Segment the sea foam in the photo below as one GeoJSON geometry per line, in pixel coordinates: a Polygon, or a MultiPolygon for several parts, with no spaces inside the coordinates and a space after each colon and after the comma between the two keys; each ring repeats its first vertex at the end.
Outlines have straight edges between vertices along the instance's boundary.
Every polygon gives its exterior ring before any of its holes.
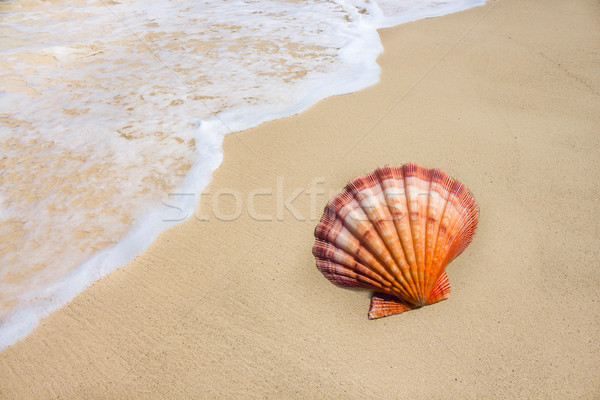
{"type": "Polygon", "coordinates": [[[0,106],[0,142],[2,149],[0,164],[0,350],[26,336],[45,315],[61,307],[96,280],[131,261],[166,228],[193,214],[196,196],[179,196],[178,205],[183,211],[174,219],[165,204],[173,193],[200,194],[222,159],[222,141],[225,134],[246,129],[270,120],[299,113],[324,98],[356,91],[377,83],[380,70],[375,58],[383,51],[376,29],[414,20],[445,14],[483,4],[484,0],[270,1],[209,0],[127,1],[94,0],[75,2],[63,1],[18,0],[1,3],[2,15],[0,106]]]}

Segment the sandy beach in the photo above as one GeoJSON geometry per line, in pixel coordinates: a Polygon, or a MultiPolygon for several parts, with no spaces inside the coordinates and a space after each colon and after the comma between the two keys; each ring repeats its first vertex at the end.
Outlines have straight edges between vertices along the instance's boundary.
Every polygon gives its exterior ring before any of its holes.
{"type": "Polygon", "coordinates": [[[225,137],[223,162],[201,199],[195,216],[167,232],[133,262],[96,283],[66,306],[44,319],[30,336],[0,353],[0,399],[101,398],[231,398],[592,399],[600,398],[600,276],[598,262],[600,255],[600,4],[595,0],[547,1],[492,0],[483,7],[380,31],[385,51],[378,61],[382,68],[381,82],[361,92],[326,99],[304,113],[225,137]],[[373,321],[367,320],[370,292],[346,290],[334,286],[317,270],[312,252],[314,230],[326,201],[351,179],[387,163],[399,165],[407,161],[442,169],[468,186],[480,208],[479,228],[470,247],[446,268],[453,289],[447,301],[396,316],[373,321]]]}

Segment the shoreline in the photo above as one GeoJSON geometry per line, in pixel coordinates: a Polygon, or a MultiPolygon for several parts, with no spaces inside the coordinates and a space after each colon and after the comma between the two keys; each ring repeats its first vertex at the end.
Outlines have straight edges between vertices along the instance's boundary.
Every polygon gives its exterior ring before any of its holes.
{"type": "MultiPolygon", "coordinates": [[[[596,71],[598,48],[589,38],[598,34],[598,5],[584,0],[565,6],[541,3],[539,9],[510,1],[496,1],[467,11],[379,30],[385,51],[378,61],[382,68],[381,82],[360,92],[325,99],[302,114],[269,122],[225,137],[223,162],[214,174],[206,193],[235,190],[246,200],[257,189],[272,189],[273,196],[256,196],[252,207],[261,216],[273,211],[279,181],[284,199],[320,179],[327,194],[318,196],[316,207],[304,193],[293,204],[305,219],[299,220],[287,209],[276,222],[252,219],[246,209],[234,221],[191,219],[163,233],[149,249],[126,266],[95,283],[66,306],[42,320],[34,333],[0,353],[0,393],[7,398],[175,396],[180,397],[380,397],[390,393],[412,398],[472,395],[476,397],[592,397],[599,392],[593,367],[600,361],[600,351],[588,337],[599,329],[596,259],[585,250],[599,247],[592,223],[600,214],[595,201],[600,181],[597,176],[599,148],[597,109],[600,85],[596,71]],[[441,169],[463,182],[472,192],[481,210],[480,226],[470,247],[447,268],[452,290],[449,299],[437,305],[374,322],[366,320],[369,292],[344,290],[331,285],[316,269],[311,253],[313,230],[331,189],[340,189],[348,180],[386,163],[398,164],[410,161],[441,169]]],[[[236,205],[225,200],[218,205],[227,216],[236,212],[236,205]]],[[[212,197],[202,196],[200,210],[210,209],[212,197]]]]}

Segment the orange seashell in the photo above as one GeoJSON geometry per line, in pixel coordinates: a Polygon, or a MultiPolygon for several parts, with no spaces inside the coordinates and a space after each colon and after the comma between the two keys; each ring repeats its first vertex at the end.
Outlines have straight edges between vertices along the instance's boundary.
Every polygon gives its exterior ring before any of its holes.
{"type": "Polygon", "coordinates": [[[410,163],[399,167],[387,165],[349,182],[342,192],[330,200],[315,231],[316,240],[313,250],[318,269],[332,282],[338,286],[370,289],[374,291],[369,312],[369,319],[378,318],[399,313],[443,300],[448,297],[450,288],[445,268],[448,263],[462,252],[471,241],[478,223],[478,210],[474,199],[463,184],[449,177],[440,169],[429,169],[410,163]]]}

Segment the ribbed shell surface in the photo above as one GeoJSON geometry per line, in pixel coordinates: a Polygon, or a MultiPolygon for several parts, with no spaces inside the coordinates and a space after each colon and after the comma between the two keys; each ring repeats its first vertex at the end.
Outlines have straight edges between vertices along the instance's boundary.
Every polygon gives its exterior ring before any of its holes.
{"type": "Polygon", "coordinates": [[[471,241],[477,225],[478,211],[474,200],[463,184],[449,177],[439,169],[427,169],[412,163],[398,167],[386,165],[369,174],[355,178],[345,187],[341,193],[330,200],[315,231],[316,240],[313,250],[318,268],[330,281],[339,286],[371,289],[381,294],[374,296],[369,317],[374,318],[397,313],[445,299],[449,293],[449,286],[444,267],[465,249],[471,241]]]}

